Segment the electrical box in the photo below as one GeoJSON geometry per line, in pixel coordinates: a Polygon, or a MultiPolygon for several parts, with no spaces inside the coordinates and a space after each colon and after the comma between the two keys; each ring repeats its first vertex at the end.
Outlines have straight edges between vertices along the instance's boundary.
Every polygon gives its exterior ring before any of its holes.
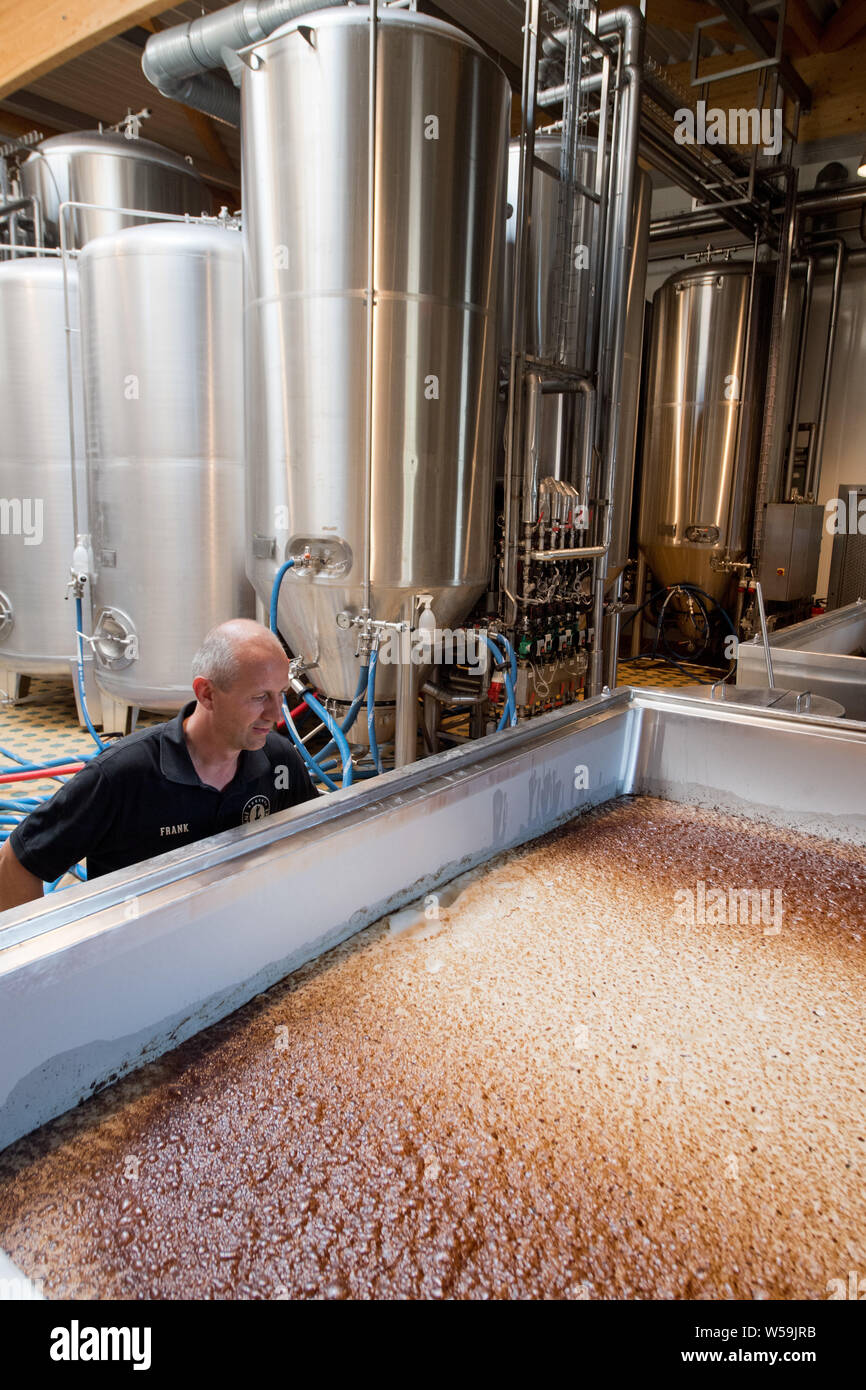
{"type": "Polygon", "coordinates": [[[817,579],[825,509],[819,504],[795,503],[770,503],[766,509],[764,540],[758,575],[766,601],[791,602],[810,598],[814,594],[817,579]]]}

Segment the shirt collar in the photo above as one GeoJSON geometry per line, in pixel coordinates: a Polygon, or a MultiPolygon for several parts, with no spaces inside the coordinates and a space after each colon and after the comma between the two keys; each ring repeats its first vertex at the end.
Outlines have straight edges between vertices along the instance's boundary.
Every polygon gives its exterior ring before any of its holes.
{"type": "Polygon", "coordinates": [[[197,701],[191,700],[181,709],[175,718],[165,723],[162,733],[160,756],[160,766],[163,776],[171,781],[188,785],[202,785],[193,765],[187,748],[183,730],[184,721],[191,715],[196,707],[197,701]]]}
{"type": "MultiPolygon", "coordinates": [[[[185,721],[195,710],[198,701],[192,700],[182,708],[175,718],[164,724],[161,738],[160,761],[161,772],[167,780],[186,785],[206,787],[199,777],[192,762],[186,742],[183,727],[185,721]]],[[[244,750],[240,752],[235,779],[222,790],[226,791],[236,783],[240,784],[257,779],[270,771],[270,760],[263,750],[244,750]]]]}

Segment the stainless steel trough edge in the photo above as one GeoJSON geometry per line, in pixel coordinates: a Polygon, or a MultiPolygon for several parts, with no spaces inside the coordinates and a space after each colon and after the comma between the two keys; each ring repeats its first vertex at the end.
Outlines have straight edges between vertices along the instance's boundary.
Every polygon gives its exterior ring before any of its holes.
{"type": "MultiPolygon", "coordinates": [[[[833,699],[842,704],[848,717],[857,720],[866,720],[866,656],[851,655],[855,649],[866,649],[866,598],[772,633],[769,641],[777,686],[797,691],[810,690],[814,695],[833,699]]],[[[762,641],[760,636],[738,647],[737,685],[764,684],[766,670],[762,641]]]]}

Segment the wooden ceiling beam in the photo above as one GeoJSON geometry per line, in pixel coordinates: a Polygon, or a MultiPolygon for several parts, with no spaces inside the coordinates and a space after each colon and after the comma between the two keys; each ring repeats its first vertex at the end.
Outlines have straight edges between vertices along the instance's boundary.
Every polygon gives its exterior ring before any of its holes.
{"type": "Polygon", "coordinates": [[[821,27],[805,0],[787,0],[786,13],[786,43],[793,33],[805,54],[818,52],[821,27]]]}
{"type": "Polygon", "coordinates": [[[30,120],[41,128],[45,120],[54,125],[60,130],[93,130],[99,125],[99,118],[93,115],[39,96],[26,90],[9,93],[4,99],[4,107],[30,120]]]}
{"type": "Polygon", "coordinates": [[[39,6],[24,4],[19,0],[0,0],[0,98],[28,84],[63,63],[164,9],[166,0],[41,0],[39,6]]]}
{"type": "Polygon", "coordinates": [[[59,129],[40,120],[39,121],[17,114],[0,105],[0,131],[5,136],[16,138],[26,135],[35,130],[40,131],[43,137],[47,138],[53,135],[61,133],[59,129]]]}
{"type": "Polygon", "coordinates": [[[821,51],[826,52],[838,51],[860,35],[866,28],[866,6],[862,0],[847,0],[829,20],[821,32],[819,44],[821,51]]]}

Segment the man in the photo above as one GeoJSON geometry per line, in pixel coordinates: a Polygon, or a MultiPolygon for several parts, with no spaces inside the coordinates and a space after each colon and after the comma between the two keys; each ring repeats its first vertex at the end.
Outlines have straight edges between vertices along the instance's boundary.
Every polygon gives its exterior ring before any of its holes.
{"type": "Polygon", "coordinates": [[[289,739],[272,732],[287,685],[289,662],[277,638],[259,623],[238,618],[211,630],[193,661],[193,700],[173,720],[130,735],[100,754],[15,829],[0,853],[0,911],[42,896],[42,881],[53,881],[86,856],[89,879],[317,797],[304,763],[289,739]]]}

